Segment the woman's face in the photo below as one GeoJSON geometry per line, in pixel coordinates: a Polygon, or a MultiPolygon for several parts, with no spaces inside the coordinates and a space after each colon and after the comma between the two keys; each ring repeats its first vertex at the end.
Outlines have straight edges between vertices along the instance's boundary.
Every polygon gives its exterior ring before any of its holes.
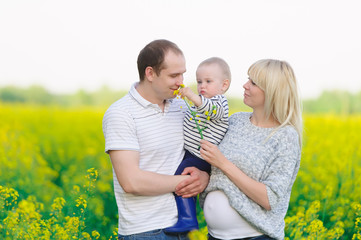
{"type": "Polygon", "coordinates": [[[249,78],[249,79],[243,86],[244,90],[245,88],[244,94],[244,98],[243,100],[246,105],[254,109],[261,108],[263,108],[264,107],[265,97],[264,91],[260,88],[249,78]]]}

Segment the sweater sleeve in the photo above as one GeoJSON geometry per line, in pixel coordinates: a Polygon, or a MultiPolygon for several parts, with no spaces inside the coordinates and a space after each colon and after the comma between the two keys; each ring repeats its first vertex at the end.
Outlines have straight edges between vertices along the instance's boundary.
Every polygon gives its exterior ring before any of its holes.
{"type": "Polygon", "coordinates": [[[291,127],[287,127],[287,133],[281,140],[280,138],[279,147],[275,158],[269,162],[265,169],[260,181],[261,182],[266,185],[267,193],[270,204],[272,210],[278,207],[280,201],[284,201],[285,196],[287,198],[291,191],[292,186],[294,182],[298,171],[300,166],[300,149],[297,132],[291,127]]]}

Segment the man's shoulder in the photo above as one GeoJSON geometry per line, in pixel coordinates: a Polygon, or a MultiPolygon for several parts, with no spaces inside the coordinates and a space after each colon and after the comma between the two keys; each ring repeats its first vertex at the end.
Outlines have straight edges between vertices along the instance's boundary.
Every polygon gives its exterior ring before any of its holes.
{"type": "Polygon", "coordinates": [[[127,94],[110,105],[107,111],[115,111],[123,109],[124,110],[130,108],[135,102],[134,100],[128,92],[127,94]]]}
{"type": "Polygon", "coordinates": [[[111,116],[117,116],[115,115],[125,116],[130,111],[128,110],[134,108],[134,104],[135,104],[134,100],[132,98],[129,93],[127,94],[109,106],[104,115],[104,118],[107,118],[111,116]]]}

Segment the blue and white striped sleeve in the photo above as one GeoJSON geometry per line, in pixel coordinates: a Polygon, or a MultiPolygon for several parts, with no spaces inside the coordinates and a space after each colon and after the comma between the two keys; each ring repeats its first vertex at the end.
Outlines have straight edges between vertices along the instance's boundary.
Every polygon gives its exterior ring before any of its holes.
{"type": "Polygon", "coordinates": [[[201,105],[197,107],[197,112],[207,115],[213,120],[220,120],[225,117],[228,118],[229,111],[228,106],[228,102],[225,96],[223,95],[217,95],[209,99],[202,96],[200,96],[202,100],[202,104],[201,105]],[[204,113],[208,112],[208,114],[204,113]]]}

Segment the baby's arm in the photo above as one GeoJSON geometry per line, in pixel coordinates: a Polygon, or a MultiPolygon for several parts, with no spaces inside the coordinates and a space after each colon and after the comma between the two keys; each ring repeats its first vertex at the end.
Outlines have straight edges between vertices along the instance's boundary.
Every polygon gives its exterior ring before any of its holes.
{"type": "Polygon", "coordinates": [[[202,100],[200,96],[192,91],[189,87],[184,87],[179,90],[179,93],[182,98],[185,97],[186,97],[191,101],[193,102],[196,107],[197,105],[197,107],[202,105],[202,100]]]}
{"type": "Polygon", "coordinates": [[[205,113],[208,112],[208,114],[207,114],[210,118],[211,119],[216,120],[220,120],[226,118],[228,118],[228,102],[226,98],[222,95],[216,95],[210,99],[203,97],[201,97],[202,105],[201,105],[197,107],[197,111],[201,113],[205,113]]]}

